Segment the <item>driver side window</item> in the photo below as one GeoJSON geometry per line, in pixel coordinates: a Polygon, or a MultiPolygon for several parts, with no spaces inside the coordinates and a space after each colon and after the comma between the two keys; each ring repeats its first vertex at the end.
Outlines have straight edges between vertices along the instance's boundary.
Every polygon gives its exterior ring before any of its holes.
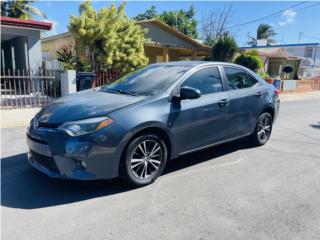
{"type": "Polygon", "coordinates": [[[199,70],[191,75],[187,80],[183,82],[182,87],[186,86],[194,88],[200,90],[202,95],[214,93],[223,91],[222,90],[222,82],[218,68],[219,67],[207,67],[199,70]]]}

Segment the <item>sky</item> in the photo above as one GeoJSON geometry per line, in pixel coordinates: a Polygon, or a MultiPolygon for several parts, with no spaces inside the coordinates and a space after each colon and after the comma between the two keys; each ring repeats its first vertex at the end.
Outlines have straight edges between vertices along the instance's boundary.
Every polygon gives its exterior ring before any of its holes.
{"type": "MultiPolygon", "coordinates": [[[[170,10],[187,9],[193,5],[196,10],[196,18],[198,22],[198,29],[201,37],[201,21],[211,13],[222,11],[225,5],[232,4],[234,13],[229,25],[231,33],[234,35],[239,46],[247,46],[248,34],[255,36],[258,25],[262,23],[266,23],[272,25],[277,34],[274,38],[281,44],[308,43],[320,42],[320,2],[310,1],[299,2],[289,1],[236,1],[232,2],[228,1],[137,1],[129,1],[127,3],[126,12],[129,17],[133,17],[140,13],[142,13],[148,8],[154,5],[159,13],[170,10]],[[262,17],[273,15],[268,18],[261,19],[262,17]]],[[[53,30],[46,35],[55,35],[67,31],[70,15],[78,15],[79,1],[40,1],[33,4],[47,15],[47,21],[53,22],[53,30]]],[[[109,6],[111,1],[92,1],[92,4],[95,9],[99,9],[104,6],[109,6]]],[[[118,5],[123,1],[112,1],[118,5]]]]}

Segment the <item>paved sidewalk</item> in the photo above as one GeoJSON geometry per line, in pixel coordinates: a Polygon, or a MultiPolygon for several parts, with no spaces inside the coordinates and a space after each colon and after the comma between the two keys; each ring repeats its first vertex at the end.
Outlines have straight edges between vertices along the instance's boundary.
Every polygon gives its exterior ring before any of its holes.
{"type": "Polygon", "coordinates": [[[313,91],[313,92],[295,93],[281,93],[280,96],[280,100],[283,101],[295,101],[312,100],[320,100],[320,91],[313,91]]]}
{"type": "Polygon", "coordinates": [[[2,110],[0,111],[1,115],[1,128],[5,128],[18,127],[27,126],[36,113],[40,111],[40,108],[26,108],[22,109],[14,109],[2,110]]]}
{"type": "MultiPolygon", "coordinates": [[[[1,128],[5,128],[18,127],[27,126],[31,119],[40,109],[41,108],[27,108],[23,109],[19,109],[1,110],[1,128]]],[[[280,98],[282,102],[291,101],[313,100],[317,100],[320,101],[320,91],[313,91],[315,92],[299,93],[284,93],[280,94],[280,98]]]]}

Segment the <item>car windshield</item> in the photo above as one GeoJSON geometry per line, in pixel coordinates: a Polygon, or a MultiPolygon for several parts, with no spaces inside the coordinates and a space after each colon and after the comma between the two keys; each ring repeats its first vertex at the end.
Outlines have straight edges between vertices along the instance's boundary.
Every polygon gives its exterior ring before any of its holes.
{"type": "Polygon", "coordinates": [[[180,65],[150,65],[146,67],[141,68],[122,77],[113,83],[103,86],[100,90],[107,92],[112,92],[121,94],[140,95],[151,95],[165,90],[189,69],[191,67],[180,65]]]}

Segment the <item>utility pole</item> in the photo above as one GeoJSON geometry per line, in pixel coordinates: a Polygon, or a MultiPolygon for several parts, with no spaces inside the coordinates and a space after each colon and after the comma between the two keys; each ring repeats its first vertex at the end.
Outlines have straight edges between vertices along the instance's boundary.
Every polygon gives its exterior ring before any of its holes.
{"type": "Polygon", "coordinates": [[[177,27],[178,13],[179,12],[175,11],[176,16],[176,20],[175,25],[176,30],[178,30],[177,27]]]}
{"type": "Polygon", "coordinates": [[[300,43],[301,38],[303,34],[303,32],[299,32],[298,43],[300,43]]]}

